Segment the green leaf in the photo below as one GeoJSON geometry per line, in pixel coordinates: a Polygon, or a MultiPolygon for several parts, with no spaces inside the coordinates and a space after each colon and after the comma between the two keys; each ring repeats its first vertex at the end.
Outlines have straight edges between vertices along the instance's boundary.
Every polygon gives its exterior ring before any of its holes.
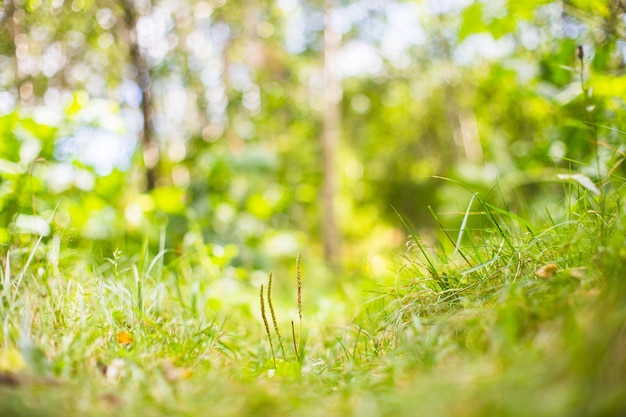
{"type": "Polygon", "coordinates": [[[459,42],[470,36],[470,35],[486,31],[486,28],[483,22],[482,4],[477,2],[464,9],[462,16],[462,22],[461,26],[459,30],[459,42]]]}

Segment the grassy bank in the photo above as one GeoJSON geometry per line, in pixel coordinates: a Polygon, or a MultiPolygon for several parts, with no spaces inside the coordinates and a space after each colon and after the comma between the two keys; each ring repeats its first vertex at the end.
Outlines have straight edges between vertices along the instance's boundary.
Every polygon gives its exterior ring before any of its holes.
{"type": "Polygon", "coordinates": [[[66,252],[61,239],[34,240],[3,255],[0,313],[2,320],[0,415],[30,416],[95,415],[331,416],[366,415],[491,416],[620,415],[626,412],[626,229],[621,180],[615,180],[595,196],[581,184],[565,184],[563,197],[545,212],[516,214],[476,194],[448,230],[441,220],[440,240],[427,242],[412,233],[392,285],[356,285],[335,292],[315,285],[315,269],[302,259],[302,305],[300,309],[296,268],[275,275],[272,305],[268,305],[268,276],[259,274],[247,281],[197,274],[212,269],[198,252],[168,257],[165,248],[157,253],[124,254],[117,252],[95,264],[83,262],[80,251],[66,252]],[[266,329],[259,304],[259,286],[265,287],[266,329]]]}

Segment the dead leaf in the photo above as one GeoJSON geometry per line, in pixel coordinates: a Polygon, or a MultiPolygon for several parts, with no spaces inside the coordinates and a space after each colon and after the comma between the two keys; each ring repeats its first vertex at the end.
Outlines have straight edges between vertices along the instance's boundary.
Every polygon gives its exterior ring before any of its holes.
{"type": "Polygon", "coordinates": [[[123,345],[128,345],[132,343],[133,341],[131,334],[125,331],[123,331],[117,334],[117,342],[123,345]]]}
{"type": "Polygon", "coordinates": [[[117,408],[123,405],[123,400],[118,396],[112,393],[107,393],[99,396],[99,399],[112,408],[117,408]]]}
{"type": "Polygon", "coordinates": [[[535,276],[540,278],[549,279],[553,278],[556,273],[558,269],[558,267],[556,263],[549,263],[536,270],[535,272],[535,276]]]}

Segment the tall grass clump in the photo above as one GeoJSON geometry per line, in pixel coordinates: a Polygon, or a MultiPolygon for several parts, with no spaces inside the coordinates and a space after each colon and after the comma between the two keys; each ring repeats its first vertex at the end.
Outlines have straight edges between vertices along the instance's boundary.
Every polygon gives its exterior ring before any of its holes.
{"type": "MultiPolygon", "coordinates": [[[[623,279],[626,260],[626,214],[623,210],[626,180],[618,175],[616,168],[625,158],[616,151],[609,161],[611,176],[595,180],[578,173],[561,173],[553,181],[563,183],[563,194],[554,196],[558,204],[547,210],[527,210],[525,217],[495,203],[494,199],[472,190],[456,181],[452,183],[469,191],[468,205],[458,215],[457,226],[451,228],[434,210],[430,210],[440,228],[439,240],[427,241],[409,228],[407,248],[395,286],[387,291],[387,304],[380,316],[379,334],[395,347],[395,369],[408,386],[418,385],[431,376],[443,381],[451,392],[462,386],[457,403],[474,410],[467,415],[551,415],[581,412],[585,415],[620,415],[626,408],[626,357],[623,350],[626,316],[626,286],[623,279]],[[515,412],[516,408],[525,403],[525,412],[515,412]],[[502,391],[501,387],[515,387],[515,391],[502,391]]],[[[439,393],[434,396],[432,401],[443,401],[439,393]]]]}

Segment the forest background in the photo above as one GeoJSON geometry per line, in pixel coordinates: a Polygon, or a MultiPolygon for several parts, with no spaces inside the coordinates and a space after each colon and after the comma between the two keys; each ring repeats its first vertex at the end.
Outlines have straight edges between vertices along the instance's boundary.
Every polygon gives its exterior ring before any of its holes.
{"type": "Polygon", "coordinates": [[[626,85],[623,76],[623,4],[615,1],[556,2],[382,1],[344,2],[312,2],[80,1],[6,1],[0,16],[2,166],[0,240],[4,247],[26,243],[42,230],[54,241],[70,248],[91,248],[94,256],[108,257],[117,249],[126,254],[136,253],[146,239],[156,249],[162,237],[174,257],[191,250],[204,251],[223,276],[244,280],[253,271],[270,269],[284,260],[291,264],[297,253],[354,271],[369,268],[375,276],[396,268],[390,252],[401,250],[406,235],[398,213],[431,237],[438,226],[428,209],[458,220],[471,196],[432,176],[460,179],[475,191],[487,191],[497,184],[507,205],[517,196],[541,208],[559,169],[572,168],[598,179],[596,163],[586,170],[570,161],[587,163],[600,133],[608,146],[620,142],[621,104],[626,85]],[[575,55],[579,43],[585,49],[582,61],[575,55]]]}
{"type": "MultiPolygon", "coordinates": [[[[82,282],[119,297],[106,311],[109,328],[100,334],[125,346],[123,334],[141,311],[163,324],[176,315],[163,306],[180,303],[182,320],[229,320],[229,341],[255,333],[236,327],[250,318],[261,329],[257,292],[272,270],[276,277],[294,277],[299,253],[305,274],[305,316],[329,326],[352,320],[362,301],[397,282],[413,259],[411,254],[453,251],[496,225],[488,207],[531,230],[529,219],[550,224],[557,212],[573,218],[570,185],[593,197],[613,196],[619,211],[624,167],[626,5],[620,0],[510,1],[281,0],[277,1],[214,0],[4,0],[0,14],[0,250],[6,310],[14,313],[3,318],[3,346],[8,349],[20,338],[19,311],[30,309],[30,295],[11,307],[23,294],[20,285],[34,285],[34,298],[67,289],[67,303],[78,306],[92,293],[69,282],[82,282]],[[148,297],[153,290],[153,310],[147,306],[148,297]],[[13,284],[11,271],[22,271],[13,284]]],[[[292,297],[294,283],[276,280],[277,301],[292,297]]],[[[58,356],[52,374],[74,373],[58,356]]],[[[64,310],[55,309],[54,326],[62,326],[64,310]]],[[[231,359],[237,349],[220,345],[231,359]]],[[[84,340],[98,346],[94,334],[84,340]]]]}

